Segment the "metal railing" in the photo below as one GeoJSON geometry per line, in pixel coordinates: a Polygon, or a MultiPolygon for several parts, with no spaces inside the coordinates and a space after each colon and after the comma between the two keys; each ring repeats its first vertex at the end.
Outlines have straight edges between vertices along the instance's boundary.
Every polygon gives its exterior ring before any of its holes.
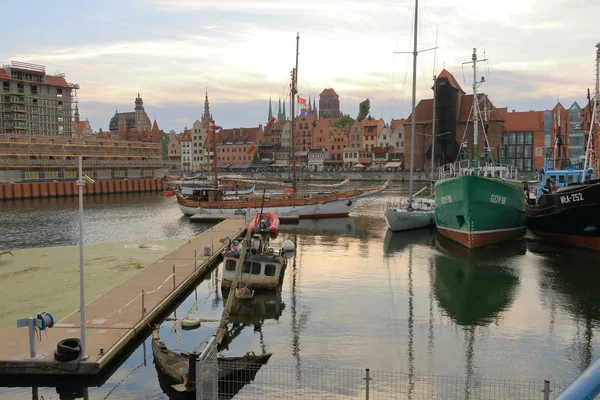
{"type": "Polygon", "coordinates": [[[459,176],[470,175],[477,175],[487,177],[491,177],[516,180],[518,179],[518,171],[516,167],[512,165],[480,162],[476,168],[474,164],[471,160],[463,160],[443,165],[438,169],[438,176],[440,180],[459,176]]]}

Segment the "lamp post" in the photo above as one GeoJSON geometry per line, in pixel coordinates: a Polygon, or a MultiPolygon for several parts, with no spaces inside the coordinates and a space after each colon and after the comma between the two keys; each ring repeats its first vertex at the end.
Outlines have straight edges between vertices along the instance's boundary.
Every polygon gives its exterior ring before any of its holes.
{"type": "Polygon", "coordinates": [[[85,303],[84,271],[83,232],[83,187],[86,183],[94,183],[94,180],[84,175],[82,171],[82,156],[78,156],[78,162],[79,178],[76,185],[79,187],[79,241],[80,249],[79,247],[80,269],[80,306],[81,350],[82,360],[87,359],[86,340],[86,326],[85,303]]]}

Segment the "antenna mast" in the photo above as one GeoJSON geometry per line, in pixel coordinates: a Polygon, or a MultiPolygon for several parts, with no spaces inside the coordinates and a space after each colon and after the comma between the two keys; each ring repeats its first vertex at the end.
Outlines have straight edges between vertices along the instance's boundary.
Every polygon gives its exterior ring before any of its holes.
{"type": "MultiPolygon", "coordinates": [[[[586,178],[586,173],[589,166],[593,167],[596,160],[594,158],[593,137],[597,130],[597,128],[600,124],[600,119],[598,109],[600,106],[600,41],[596,46],[596,58],[595,81],[595,90],[593,106],[590,121],[590,129],[588,137],[588,142],[586,148],[585,159],[582,180],[583,183],[586,178]]],[[[593,172],[597,175],[597,170],[593,172]]]]}
{"type": "Polygon", "coordinates": [[[477,62],[483,62],[488,60],[484,58],[485,59],[477,60],[476,48],[473,48],[472,61],[463,63],[462,65],[472,63],[473,69],[473,117],[474,129],[473,148],[474,168],[477,169],[479,162],[479,155],[478,138],[479,134],[478,127],[479,106],[478,102],[477,89],[478,82],[477,77],[477,62]]]}

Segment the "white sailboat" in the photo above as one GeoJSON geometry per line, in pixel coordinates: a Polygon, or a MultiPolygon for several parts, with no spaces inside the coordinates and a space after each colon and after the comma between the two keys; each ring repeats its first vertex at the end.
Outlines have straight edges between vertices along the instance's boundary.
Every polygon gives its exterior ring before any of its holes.
{"type": "MultiPolygon", "coordinates": [[[[412,96],[411,135],[409,190],[409,200],[407,208],[400,208],[390,209],[385,212],[385,216],[389,227],[393,232],[402,231],[428,227],[434,225],[434,200],[414,202],[413,181],[414,159],[413,155],[415,151],[415,123],[416,118],[415,114],[416,102],[416,68],[418,51],[417,46],[418,6],[418,0],[415,0],[415,12],[413,60],[412,96]]],[[[434,128],[432,136],[432,161],[435,141],[435,92],[434,94],[434,128]]]]}

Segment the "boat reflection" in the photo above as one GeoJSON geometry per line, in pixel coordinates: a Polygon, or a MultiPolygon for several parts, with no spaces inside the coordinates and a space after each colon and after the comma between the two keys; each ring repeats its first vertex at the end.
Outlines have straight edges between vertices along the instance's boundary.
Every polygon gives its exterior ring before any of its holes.
{"type": "Polygon", "coordinates": [[[434,256],[435,270],[432,277],[434,295],[440,307],[452,321],[463,328],[465,339],[465,399],[470,399],[477,386],[475,379],[475,348],[477,331],[483,329],[493,322],[499,323],[500,314],[510,308],[514,300],[519,281],[517,274],[510,266],[511,258],[525,253],[524,243],[520,241],[499,247],[492,247],[474,250],[470,250],[438,234],[436,234],[436,249],[441,250],[434,256]]]}
{"type": "Polygon", "coordinates": [[[581,372],[589,366],[593,358],[593,343],[594,331],[600,327],[600,294],[597,283],[600,278],[600,271],[597,267],[600,263],[600,257],[597,253],[584,251],[570,252],[557,252],[553,246],[534,240],[529,243],[529,250],[543,257],[546,268],[541,270],[540,279],[540,293],[543,304],[550,310],[550,332],[554,331],[554,324],[558,309],[565,311],[572,319],[576,328],[571,343],[566,352],[567,359],[577,366],[581,372]]]}
{"type": "Polygon", "coordinates": [[[525,248],[520,244],[499,248],[488,248],[472,251],[438,234],[436,234],[436,248],[440,250],[435,256],[434,292],[439,305],[456,324],[463,326],[480,326],[489,324],[512,305],[519,280],[514,270],[508,265],[511,255],[525,254],[525,248]]]}
{"type": "MultiPolygon", "coordinates": [[[[237,337],[241,334],[244,329],[249,326],[253,326],[254,331],[262,333],[262,326],[266,320],[279,320],[285,308],[285,303],[282,301],[281,290],[277,290],[272,292],[256,292],[253,298],[250,300],[238,302],[233,306],[232,310],[227,319],[227,329],[221,347],[227,349],[229,344],[237,337]]],[[[228,291],[222,288],[222,298],[226,299],[228,295],[228,291]]],[[[261,336],[261,346],[263,345],[261,336]]]]}
{"type": "Polygon", "coordinates": [[[397,232],[393,232],[387,228],[384,238],[384,257],[388,257],[403,251],[411,244],[418,244],[431,246],[434,244],[435,230],[431,229],[418,229],[410,231],[397,232]]]}
{"type": "Polygon", "coordinates": [[[379,237],[381,228],[380,222],[375,220],[371,217],[365,216],[356,216],[354,217],[319,219],[314,220],[308,219],[300,219],[298,224],[282,225],[279,227],[284,233],[288,232],[292,232],[300,234],[304,233],[313,234],[321,234],[332,233],[338,236],[351,236],[364,238],[379,237]]]}

